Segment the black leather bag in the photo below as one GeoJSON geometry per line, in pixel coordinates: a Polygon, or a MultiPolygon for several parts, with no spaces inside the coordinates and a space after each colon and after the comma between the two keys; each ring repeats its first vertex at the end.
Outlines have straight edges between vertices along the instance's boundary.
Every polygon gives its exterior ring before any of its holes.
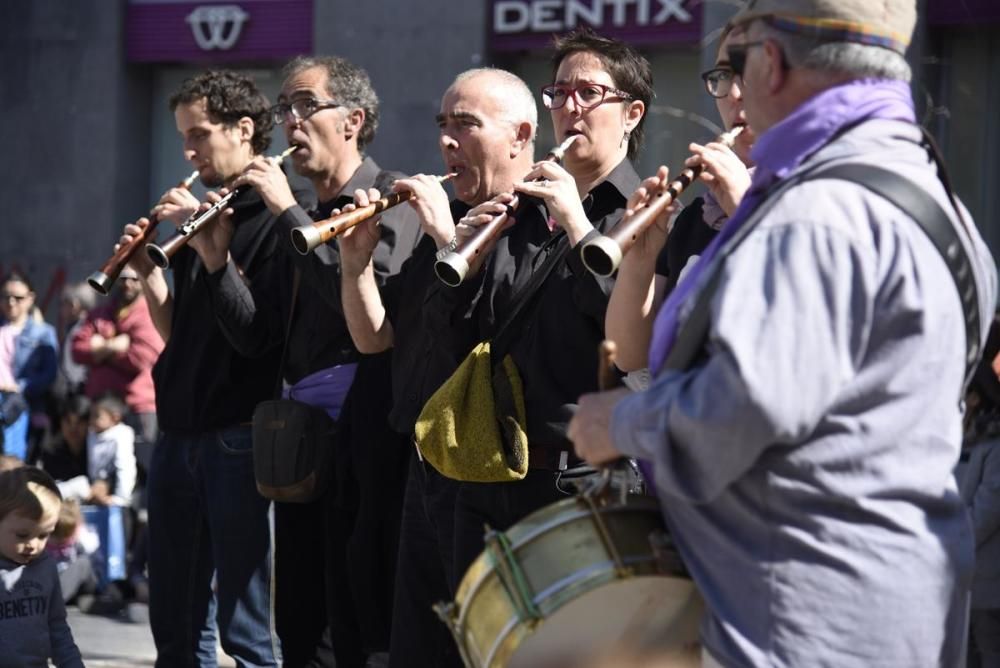
{"type": "Polygon", "coordinates": [[[332,457],[337,426],[325,411],[293,399],[276,399],[259,403],[255,408],[252,427],[254,472],[258,491],[264,496],[275,501],[305,503],[317,500],[328,487],[333,467],[332,457]]]}
{"type": "MultiPolygon", "coordinates": [[[[256,483],[259,493],[267,498],[282,502],[308,503],[317,500],[326,490],[332,477],[333,455],[337,426],[335,421],[324,410],[293,399],[278,398],[259,403],[255,408],[252,424],[253,458],[256,483]]],[[[279,396],[287,352],[287,346],[301,278],[300,272],[296,269],[293,283],[292,300],[275,395],[279,396]]]]}

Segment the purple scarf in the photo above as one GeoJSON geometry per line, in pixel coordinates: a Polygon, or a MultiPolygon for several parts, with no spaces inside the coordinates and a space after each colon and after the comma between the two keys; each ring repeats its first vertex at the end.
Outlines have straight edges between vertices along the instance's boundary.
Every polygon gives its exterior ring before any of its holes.
{"type": "Polygon", "coordinates": [[[750,188],[733,215],[668,297],[656,317],[649,353],[649,368],[654,377],[659,373],[675,341],[681,316],[691,297],[702,284],[706,267],[711,266],[711,260],[737,232],[773,184],[785,178],[807,158],[826,144],[842,129],[866,120],[880,119],[916,122],[909,84],[898,81],[864,79],[856,80],[827,89],[804,102],[793,112],[758,138],[750,154],[756,164],[750,188]]]}

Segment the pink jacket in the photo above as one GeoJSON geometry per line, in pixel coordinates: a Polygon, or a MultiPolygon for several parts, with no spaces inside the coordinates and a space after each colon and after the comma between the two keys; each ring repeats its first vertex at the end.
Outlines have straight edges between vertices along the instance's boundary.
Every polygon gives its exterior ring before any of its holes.
{"type": "Polygon", "coordinates": [[[163,341],[153,324],[144,296],[139,296],[131,305],[120,308],[117,301],[111,301],[92,310],[71,340],[73,359],[89,368],[85,389],[87,397],[96,398],[110,391],[122,397],[133,413],[155,412],[155,396],[151,370],[164,346],[163,341]],[[123,333],[129,336],[130,344],[126,353],[113,355],[98,364],[91,351],[90,339],[96,333],[108,339],[123,333]]]}

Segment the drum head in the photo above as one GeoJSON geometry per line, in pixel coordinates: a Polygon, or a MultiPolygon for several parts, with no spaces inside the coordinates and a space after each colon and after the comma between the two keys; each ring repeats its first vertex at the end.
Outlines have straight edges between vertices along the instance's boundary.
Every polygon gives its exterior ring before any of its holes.
{"type": "Polygon", "coordinates": [[[648,646],[679,648],[698,643],[703,602],[691,580],[673,577],[650,576],[616,580],[587,593],[566,604],[544,620],[518,647],[507,664],[511,668],[526,668],[570,666],[620,645],[631,648],[648,646]]]}

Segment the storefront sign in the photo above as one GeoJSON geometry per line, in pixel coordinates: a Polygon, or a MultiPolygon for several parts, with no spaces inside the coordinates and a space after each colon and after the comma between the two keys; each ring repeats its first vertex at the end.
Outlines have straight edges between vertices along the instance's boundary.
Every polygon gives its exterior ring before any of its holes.
{"type": "Polygon", "coordinates": [[[695,43],[701,38],[701,0],[490,0],[490,47],[496,50],[531,49],[548,46],[552,35],[585,26],[592,28],[601,35],[618,38],[633,44],[695,43]]]}
{"type": "Polygon", "coordinates": [[[134,62],[236,62],[278,60],[312,51],[313,0],[228,0],[224,2],[171,0],[130,0],[126,20],[126,48],[128,60],[134,62]]]}

